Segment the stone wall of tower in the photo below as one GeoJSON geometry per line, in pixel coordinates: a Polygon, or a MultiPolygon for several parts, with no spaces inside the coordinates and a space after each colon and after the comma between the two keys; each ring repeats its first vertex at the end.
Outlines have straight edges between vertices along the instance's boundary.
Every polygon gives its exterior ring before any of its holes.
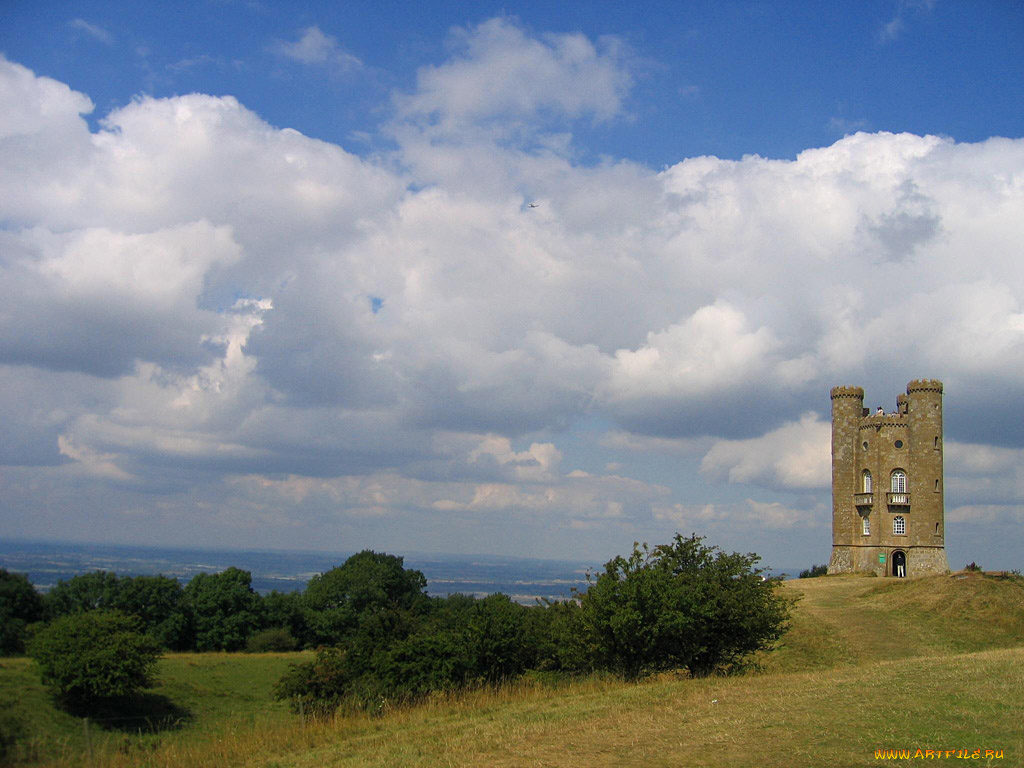
{"type": "Polygon", "coordinates": [[[832,450],[833,544],[829,573],[872,572],[882,576],[892,573],[893,553],[900,551],[906,555],[906,576],[948,571],[944,547],[942,433],[942,383],[935,380],[916,380],[909,383],[906,395],[899,395],[895,412],[879,414],[867,413],[863,408],[863,389],[852,387],[837,387],[832,389],[832,450]],[[892,474],[901,470],[907,477],[906,493],[893,496],[892,474]],[[903,530],[898,533],[897,518],[902,518],[903,530]],[[870,473],[870,490],[865,484],[865,475],[870,473]]]}
{"type": "Polygon", "coordinates": [[[912,472],[908,477],[911,495],[911,508],[909,534],[912,547],[916,550],[910,575],[949,570],[944,548],[944,508],[942,382],[924,379],[910,382],[907,387],[910,457],[912,472]]]}
{"type": "Polygon", "coordinates": [[[830,392],[832,407],[832,479],[833,499],[832,522],[833,546],[829,566],[829,574],[854,571],[853,554],[850,550],[855,522],[853,499],[856,488],[856,442],[863,413],[864,390],[859,387],[835,387],[830,392]]]}

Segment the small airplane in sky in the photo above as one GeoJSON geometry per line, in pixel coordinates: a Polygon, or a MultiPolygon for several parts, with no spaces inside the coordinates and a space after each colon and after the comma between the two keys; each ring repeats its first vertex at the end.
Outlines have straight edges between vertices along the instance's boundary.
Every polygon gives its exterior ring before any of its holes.
{"type": "Polygon", "coordinates": [[[529,203],[529,208],[538,208],[539,206],[539,204],[535,203],[529,203]]]}

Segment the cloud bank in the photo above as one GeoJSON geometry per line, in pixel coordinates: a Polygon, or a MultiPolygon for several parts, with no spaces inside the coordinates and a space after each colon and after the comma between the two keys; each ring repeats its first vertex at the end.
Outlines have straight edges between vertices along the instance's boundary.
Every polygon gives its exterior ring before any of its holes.
{"type": "MultiPolygon", "coordinates": [[[[1024,238],[1024,140],[997,138],[970,145],[935,136],[861,132],[789,159],[692,157],[658,171],[622,159],[581,165],[573,154],[572,125],[626,119],[633,66],[621,43],[575,35],[534,35],[504,18],[454,32],[450,60],[421,70],[413,90],[397,94],[382,128],[395,142],[394,152],[368,157],[267,123],[230,96],[141,97],[101,117],[99,131],[89,131],[90,98],[10,61],[0,61],[0,357],[6,474],[14,528],[32,531],[31,508],[79,500],[99,526],[113,526],[111,514],[145,508],[152,525],[208,525],[215,540],[239,524],[263,526],[262,540],[317,545],[323,525],[355,538],[375,519],[412,532],[438,525],[464,526],[466,547],[488,548],[503,516],[530,530],[596,531],[627,538],[672,521],[735,521],[779,527],[820,517],[827,488],[827,388],[838,383],[865,384],[891,399],[910,378],[935,375],[947,383],[950,437],[964,445],[962,461],[988,462],[1001,505],[1019,511],[1024,495],[1008,452],[1024,449],[1019,406],[1024,388],[1024,271],[1018,254],[1024,238]],[[629,442],[702,445],[696,461],[704,481],[804,494],[788,505],[771,496],[716,505],[646,476],[620,451],[614,473],[585,463],[573,427],[585,423],[607,424],[606,451],[629,442]]],[[[339,63],[337,43],[312,26],[278,52],[307,64],[339,63]]]]}

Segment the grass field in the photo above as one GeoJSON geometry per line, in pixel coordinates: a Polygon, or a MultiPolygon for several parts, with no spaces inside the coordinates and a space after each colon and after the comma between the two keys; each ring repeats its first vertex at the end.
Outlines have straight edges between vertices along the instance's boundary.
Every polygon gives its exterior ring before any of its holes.
{"type": "MultiPolygon", "coordinates": [[[[779,650],[762,658],[762,673],[738,677],[691,680],[669,675],[631,686],[612,679],[589,679],[554,688],[526,682],[498,691],[476,691],[376,717],[352,716],[306,725],[269,699],[270,687],[295,655],[173,655],[161,662],[157,704],[184,713],[175,727],[155,734],[131,733],[128,729],[92,730],[92,766],[264,766],[271,768],[326,766],[811,766],[917,765],[923,760],[877,760],[874,750],[981,750],[1003,750],[993,765],[1024,766],[1024,585],[1019,581],[977,576],[958,578],[945,576],[913,581],[834,577],[787,582],[785,589],[797,599],[792,628],[779,650]]],[[[17,711],[32,718],[34,738],[30,745],[39,764],[87,766],[82,720],[54,711],[26,660],[0,660],[0,699],[17,696],[17,711]]]]}
{"type": "MultiPolygon", "coordinates": [[[[171,654],[160,660],[157,671],[158,685],[146,692],[135,711],[126,719],[109,712],[91,712],[88,737],[97,766],[108,754],[149,755],[178,742],[200,743],[215,742],[227,733],[291,726],[293,719],[284,705],[271,700],[271,687],[293,661],[312,658],[312,654],[171,654]]],[[[14,702],[13,710],[25,726],[27,736],[19,747],[21,756],[37,758],[43,764],[84,765],[88,734],[81,718],[55,708],[29,658],[0,659],[0,703],[14,702]]]]}

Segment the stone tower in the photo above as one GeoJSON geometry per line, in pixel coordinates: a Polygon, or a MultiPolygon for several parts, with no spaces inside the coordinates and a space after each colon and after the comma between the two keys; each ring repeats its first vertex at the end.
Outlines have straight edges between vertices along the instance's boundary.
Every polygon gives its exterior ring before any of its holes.
{"type": "Polygon", "coordinates": [[[897,397],[895,413],[873,413],[863,405],[864,391],[858,387],[836,387],[831,390],[832,414],[832,453],[833,543],[828,573],[872,572],[882,576],[910,577],[949,571],[944,545],[942,382],[925,379],[910,381],[905,394],[897,397]]]}

